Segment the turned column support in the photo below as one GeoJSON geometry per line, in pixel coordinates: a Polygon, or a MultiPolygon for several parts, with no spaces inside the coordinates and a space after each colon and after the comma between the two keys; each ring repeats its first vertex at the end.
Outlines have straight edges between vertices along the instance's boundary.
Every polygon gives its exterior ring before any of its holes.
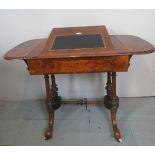
{"type": "Polygon", "coordinates": [[[54,98],[53,105],[55,111],[57,109],[60,108],[61,104],[61,98],[62,97],[58,96],[58,88],[55,80],[55,76],[53,73],[51,76],[52,86],[51,85],[53,92],[54,98]]]}

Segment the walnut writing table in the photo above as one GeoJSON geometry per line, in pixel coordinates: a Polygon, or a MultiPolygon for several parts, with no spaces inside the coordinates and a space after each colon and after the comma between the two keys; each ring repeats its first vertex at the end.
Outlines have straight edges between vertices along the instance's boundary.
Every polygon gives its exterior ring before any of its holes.
{"type": "Polygon", "coordinates": [[[129,62],[132,56],[136,54],[144,54],[153,52],[155,49],[151,44],[144,40],[135,36],[125,35],[108,35],[108,33],[105,26],[89,26],[89,27],[55,28],[52,31],[48,39],[37,39],[28,41],[21,44],[10,50],[4,57],[4,58],[8,60],[15,59],[20,59],[25,61],[28,67],[28,69],[31,75],[44,75],[45,81],[47,101],[46,99],[46,105],[48,113],[48,126],[45,132],[45,138],[46,140],[52,137],[53,126],[54,122],[54,110],[58,109],[61,105],[61,99],[58,93],[58,89],[55,80],[54,74],[82,73],[107,72],[107,83],[106,88],[107,94],[104,98],[104,104],[111,112],[112,125],[115,139],[120,142],[122,141],[121,134],[117,126],[116,119],[116,115],[117,109],[119,105],[119,99],[116,93],[116,72],[127,72],[129,67],[129,62]],[[49,75],[51,75],[51,85],[50,87],[49,75]]]}

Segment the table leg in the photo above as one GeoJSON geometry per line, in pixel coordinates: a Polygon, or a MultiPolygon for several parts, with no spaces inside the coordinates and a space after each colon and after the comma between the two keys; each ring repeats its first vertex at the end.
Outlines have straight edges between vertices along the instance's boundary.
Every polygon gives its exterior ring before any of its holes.
{"type": "Polygon", "coordinates": [[[104,105],[107,109],[111,109],[111,97],[112,85],[111,76],[111,72],[108,72],[107,75],[107,81],[105,89],[106,89],[107,94],[104,98],[104,105]]]}
{"type": "Polygon", "coordinates": [[[51,76],[52,85],[54,96],[54,100],[53,104],[54,110],[58,109],[61,105],[61,98],[62,97],[58,96],[58,89],[57,85],[55,81],[55,77],[53,73],[51,76]]]}
{"type": "Polygon", "coordinates": [[[45,132],[45,140],[47,140],[52,137],[53,128],[54,120],[54,110],[53,106],[54,98],[54,93],[52,85],[50,90],[49,76],[48,75],[44,75],[45,80],[46,92],[46,105],[48,113],[48,126],[45,132]]]}
{"type": "Polygon", "coordinates": [[[114,133],[114,137],[118,142],[122,142],[121,134],[117,126],[116,117],[117,109],[119,106],[119,99],[117,95],[116,94],[116,73],[114,72],[110,73],[112,72],[108,72],[107,75],[107,87],[106,85],[107,94],[104,98],[104,103],[105,107],[111,110],[111,115],[112,125],[114,133]]]}

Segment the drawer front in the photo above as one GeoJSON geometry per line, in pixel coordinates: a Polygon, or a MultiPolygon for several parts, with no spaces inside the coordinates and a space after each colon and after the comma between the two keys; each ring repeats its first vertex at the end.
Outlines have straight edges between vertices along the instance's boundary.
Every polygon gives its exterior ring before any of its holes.
{"type": "Polygon", "coordinates": [[[72,73],[83,73],[102,72],[109,72],[107,71],[116,72],[124,72],[128,70],[129,64],[129,56],[108,56],[110,57],[106,57],[88,58],[83,58],[61,59],[35,59],[27,60],[29,70],[31,75],[49,74],[53,74],[53,73],[57,74],[72,73]]]}

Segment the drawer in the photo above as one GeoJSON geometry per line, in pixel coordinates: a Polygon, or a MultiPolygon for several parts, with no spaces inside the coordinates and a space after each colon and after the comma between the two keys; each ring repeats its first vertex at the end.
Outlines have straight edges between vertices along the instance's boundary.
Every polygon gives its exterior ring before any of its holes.
{"type": "Polygon", "coordinates": [[[105,57],[87,58],[77,58],[59,59],[35,59],[27,60],[29,70],[31,75],[50,74],[56,74],[75,73],[84,73],[103,72],[107,72],[111,71],[112,72],[124,72],[128,70],[129,64],[129,56],[109,56],[105,57]]]}

